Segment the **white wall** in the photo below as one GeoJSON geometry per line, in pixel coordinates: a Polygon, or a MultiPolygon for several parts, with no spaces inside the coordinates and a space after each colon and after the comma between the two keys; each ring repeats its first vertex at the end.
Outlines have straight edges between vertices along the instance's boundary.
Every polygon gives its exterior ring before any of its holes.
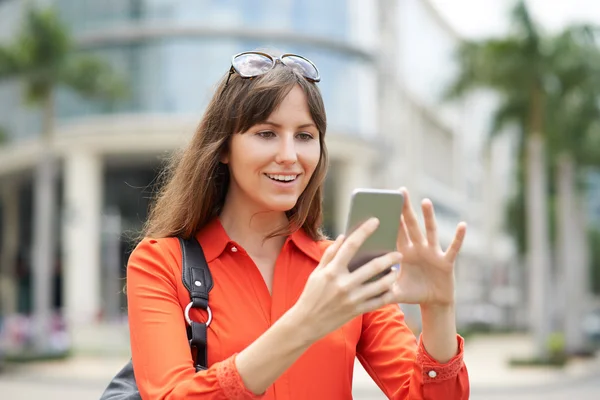
{"type": "MultiPolygon", "coordinates": [[[[457,266],[458,301],[477,302],[487,297],[490,283],[499,266],[510,266],[514,248],[504,231],[504,213],[506,200],[510,194],[510,183],[513,177],[512,172],[511,137],[507,136],[496,140],[487,159],[486,152],[493,114],[498,99],[488,91],[478,91],[458,101],[450,102],[443,100],[443,94],[456,75],[458,66],[454,59],[454,52],[462,39],[454,32],[426,0],[391,0],[385,3],[388,12],[396,13],[396,22],[392,29],[397,37],[390,55],[394,62],[392,70],[402,102],[397,102],[402,109],[397,116],[383,116],[382,120],[388,120],[388,125],[399,127],[401,139],[390,138],[405,158],[404,162],[392,161],[393,167],[406,169],[401,173],[389,176],[401,177],[416,198],[430,197],[437,206],[437,215],[442,245],[446,244],[453,236],[456,223],[464,219],[469,226],[461,257],[457,266]]],[[[383,91],[389,99],[393,97],[382,83],[383,91]]],[[[390,115],[389,104],[386,113],[390,115]]]]}
{"type": "Polygon", "coordinates": [[[456,73],[456,65],[453,59],[453,51],[458,42],[458,38],[427,4],[425,0],[400,0],[398,10],[398,44],[400,51],[397,56],[396,61],[398,68],[398,78],[405,86],[410,96],[414,97],[427,108],[436,107],[436,115],[451,127],[455,126],[460,116],[460,110],[454,106],[441,101],[442,94],[447,84],[456,73]]]}

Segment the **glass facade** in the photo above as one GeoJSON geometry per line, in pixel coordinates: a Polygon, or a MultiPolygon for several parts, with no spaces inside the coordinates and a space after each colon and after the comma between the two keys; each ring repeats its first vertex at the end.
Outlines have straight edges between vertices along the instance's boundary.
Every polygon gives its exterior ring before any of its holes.
{"type": "MultiPolygon", "coordinates": [[[[161,28],[167,29],[183,25],[214,28],[216,33],[208,35],[160,35],[147,38],[125,39],[82,49],[80,53],[98,55],[111,63],[119,74],[125,77],[131,96],[116,103],[86,100],[64,88],[58,90],[57,109],[59,120],[74,119],[91,115],[126,113],[145,113],[201,115],[219,79],[228,71],[232,54],[246,50],[274,48],[278,51],[298,53],[312,60],[320,69],[322,80],[320,84],[328,114],[329,131],[351,135],[370,135],[376,131],[377,98],[376,91],[376,71],[373,62],[355,53],[320,45],[279,39],[274,33],[271,40],[244,39],[243,32],[236,36],[227,35],[227,31],[250,32],[255,28],[264,32],[284,32],[321,38],[326,41],[349,42],[353,40],[350,35],[351,25],[361,25],[347,13],[347,0],[333,0],[326,2],[310,0],[79,0],[53,0],[61,16],[76,37],[88,32],[108,32],[114,27],[159,22],[161,28]]],[[[38,111],[23,106],[22,89],[17,82],[2,82],[0,86],[0,124],[14,137],[21,140],[39,132],[40,120],[38,111]]],[[[14,7],[13,14],[20,12],[14,7]]],[[[0,16],[0,27],[4,18],[0,16]]]]}
{"type": "Polygon", "coordinates": [[[267,43],[245,40],[197,38],[167,38],[98,49],[90,51],[110,61],[118,72],[127,79],[130,92],[129,99],[112,105],[84,100],[69,92],[62,91],[59,96],[59,112],[61,118],[73,118],[85,115],[108,113],[157,113],[200,114],[208,102],[218,81],[229,70],[231,55],[245,50],[260,48],[274,48],[280,51],[299,53],[312,60],[320,69],[322,80],[319,84],[327,109],[330,129],[350,134],[369,134],[375,130],[375,72],[368,62],[348,54],[306,46],[273,42],[267,43]]]}
{"type": "MultiPolygon", "coordinates": [[[[201,117],[219,79],[228,72],[232,55],[245,50],[274,48],[276,52],[294,52],[311,59],[319,68],[322,80],[318,85],[322,92],[327,109],[329,133],[364,136],[376,133],[377,100],[375,64],[358,51],[348,50],[343,44],[363,47],[374,31],[356,8],[351,16],[348,12],[348,2],[355,4],[357,0],[179,0],[49,0],[44,3],[53,3],[77,40],[89,33],[101,39],[91,47],[81,46],[77,53],[96,55],[108,61],[128,83],[130,96],[115,103],[86,100],[66,88],[57,89],[57,125],[88,116],[123,114],[169,114],[201,117]],[[134,31],[138,25],[160,27],[165,32],[147,37],[114,38],[102,43],[103,34],[111,34],[121,27],[134,31]],[[172,34],[179,27],[207,28],[192,34],[172,34]]],[[[125,265],[131,249],[133,235],[139,231],[147,216],[148,204],[153,189],[148,187],[156,178],[156,165],[135,162],[130,166],[124,166],[110,158],[105,158],[102,207],[104,230],[109,213],[118,213],[124,234],[117,241],[103,230],[102,243],[102,290],[105,298],[114,292],[114,277],[123,278],[125,265]]],[[[41,119],[39,110],[26,106],[21,81],[0,81],[0,124],[14,140],[25,140],[39,135],[41,119]]],[[[31,312],[31,262],[33,183],[28,179],[21,196],[21,222],[19,257],[20,312],[31,312]]],[[[18,0],[0,1],[0,43],[12,41],[19,27],[24,2],[18,0]]],[[[330,235],[334,231],[336,196],[337,169],[334,162],[325,187],[326,195],[324,228],[330,235]]],[[[57,259],[54,306],[61,306],[62,259],[57,259]]],[[[120,305],[124,306],[124,298],[120,295],[120,305]]],[[[64,190],[59,182],[58,194],[64,190]]],[[[371,8],[366,2],[360,7],[371,8]]],[[[58,234],[58,246],[63,237],[58,234]]],[[[102,307],[109,307],[103,299],[102,307]]]]}
{"type": "Polygon", "coordinates": [[[131,22],[188,24],[221,29],[249,29],[253,28],[290,31],[313,36],[322,36],[343,40],[349,36],[349,29],[347,0],[166,0],[54,0],[57,6],[66,20],[76,33],[105,29],[123,25],[131,22]]]}

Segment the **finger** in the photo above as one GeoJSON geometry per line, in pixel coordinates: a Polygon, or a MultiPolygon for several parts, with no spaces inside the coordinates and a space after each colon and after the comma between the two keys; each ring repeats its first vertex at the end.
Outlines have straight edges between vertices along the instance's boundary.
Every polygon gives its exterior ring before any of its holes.
{"type": "Polygon", "coordinates": [[[448,261],[454,262],[460,250],[464,240],[466,233],[467,226],[465,222],[462,222],[458,224],[455,235],[452,242],[446,251],[445,256],[448,261]]]}
{"type": "Polygon", "coordinates": [[[344,235],[339,235],[333,243],[326,249],[321,258],[321,260],[316,269],[322,268],[328,265],[333,259],[337,253],[342,244],[344,240],[344,235]]]}
{"type": "Polygon", "coordinates": [[[389,290],[384,293],[376,297],[371,298],[363,302],[357,306],[357,312],[359,315],[364,313],[373,311],[390,304],[396,303],[395,295],[392,290],[389,290]]]}
{"type": "Polygon", "coordinates": [[[439,247],[439,243],[437,230],[437,226],[433,204],[430,199],[425,199],[422,203],[422,207],[424,218],[426,234],[427,241],[430,246],[439,247]]]}
{"type": "Polygon", "coordinates": [[[399,264],[402,259],[402,254],[397,252],[391,252],[373,259],[351,273],[351,280],[352,284],[357,286],[361,285],[376,275],[389,269],[394,265],[399,264]]]}
{"type": "Polygon", "coordinates": [[[405,221],[403,216],[401,216],[400,221],[398,232],[397,241],[397,246],[398,248],[402,248],[410,246],[411,243],[409,238],[405,221]]]}
{"type": "Polygon", "coordinates": [[[379,225],[379,220],[376,218],[371,218],[364,223],[351,233],[341,245],[340,249],[334,257],[333,262],[339,269],[347,269],[347,267],[353,257],[368,237],[376,230],[379,225]]]}
{"type": "Polygon", "coordinates": [[[361,285],[353,291],[351,299],[357,303],[362,303],[375,297],[383,294],[389,291],[393,286],[397,278],[397,272],[392,272],[377,280],[361,285]]]}
{"type": "Polygon", "coordinates": [[[401,190],[404,196],[404,203],[402,212],[406,225],[409,237],[412,243],[423,243],[425,239],[422,234],[416,214],[412,206],[409,196],[407,188],[402,188],[401,190]]]}

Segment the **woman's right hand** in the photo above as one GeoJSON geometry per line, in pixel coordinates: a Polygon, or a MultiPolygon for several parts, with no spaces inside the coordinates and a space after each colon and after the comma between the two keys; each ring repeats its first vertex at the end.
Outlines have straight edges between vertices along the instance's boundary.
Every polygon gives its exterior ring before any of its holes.
{"type": "Polygon", "coordinates": [[[373,282],[365,283],[371,278],[379,273],[401,262],[401,254],[397,252],[392,252],[374,259],[352,272],[348,270],[348,265],[352,258],[366,239],[378,228],[379,220],[372,218],[363,224],[345,239],[341,235],[324,253],[320,263],[311,274],[299,299],[290,311],[300,319],[299,323],[308,329],[306,339],[312,342],[317,340],[337,329],[355,317],[363,313],[375,310],[392,302],[394,297],[391,289],[396,279],[396,273],[389,273],[382,278],[373,282]]]}

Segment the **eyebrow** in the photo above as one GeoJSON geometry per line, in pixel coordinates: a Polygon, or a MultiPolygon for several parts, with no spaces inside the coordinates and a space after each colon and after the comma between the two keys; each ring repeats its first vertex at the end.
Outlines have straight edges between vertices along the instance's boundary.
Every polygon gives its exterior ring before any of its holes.
{"type": "MultiPolygon", "coordinates": [[[[306,123],[298,126],[297,129],[301,129],[311,127],[315,127],[316,129],[316,125],[315,124],[311,122],[312,123],[306,123]]],[[[271,121],[265,121],[260,124],[269,125],[270,125],[277,128],[281,128],[281,125],[271,121]]]]}

